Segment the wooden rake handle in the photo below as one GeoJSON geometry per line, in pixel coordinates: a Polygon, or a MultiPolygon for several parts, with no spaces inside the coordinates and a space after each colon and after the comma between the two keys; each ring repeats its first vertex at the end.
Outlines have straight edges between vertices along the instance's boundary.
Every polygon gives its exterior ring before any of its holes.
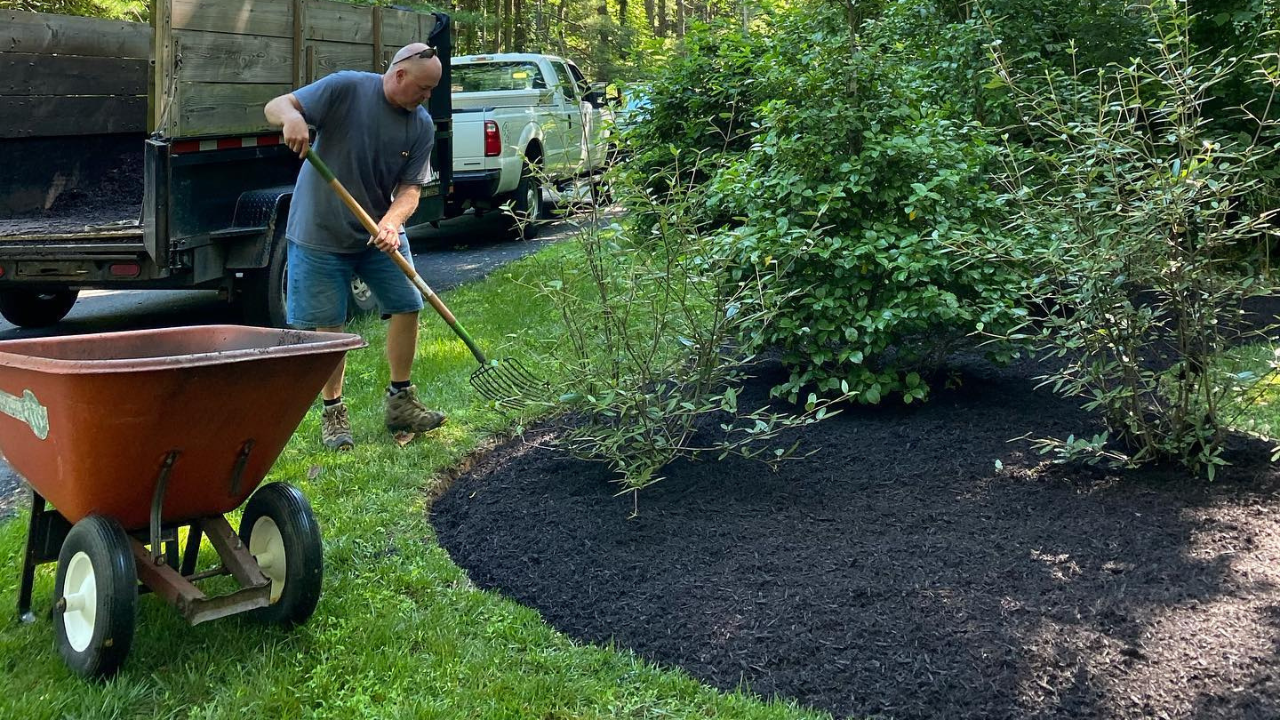
{"type": "MultiPolygon", "coordinates": [[[[466,345],[477,361],[482,365],[488,364],[486,357],[462,325],[458,322],[453,314],[403,255],[397,251],[384,251],[399,267],[429,303],[466,345]]],[[[378,225],[346,189],[312,148],[308,147],[306,158],[372,236],[377,236],[379,231],[378,225]]]]}

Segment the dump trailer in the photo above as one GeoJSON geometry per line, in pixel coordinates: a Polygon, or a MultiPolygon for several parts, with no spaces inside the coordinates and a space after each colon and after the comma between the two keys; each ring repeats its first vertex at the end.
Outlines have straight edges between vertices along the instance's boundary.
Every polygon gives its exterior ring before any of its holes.
{"type": "MultiPolygon", "coordinates": [[[[427,104],[437,128],[430,178],[410,226],[441,220],[452,171],[450,80],[451,24],[448,15],[316,0],[239,0],[229,3],[194,0],[154,0],[149,24],[0,10],[0,191],[0,316],[21,327],[48,326],[64,318],[83,289],[210,289],[242,308],[247,323],[281,327],[285,324],[286,225],[293,186],[301,162],[264,118],[263,106],[272,98],[339,70],[384,71],[398,48],[418,40],[438,48],[446,74],[427,104]]],[[[357,282],[352,307],[368,310],[374,299],[357,282]]]]}

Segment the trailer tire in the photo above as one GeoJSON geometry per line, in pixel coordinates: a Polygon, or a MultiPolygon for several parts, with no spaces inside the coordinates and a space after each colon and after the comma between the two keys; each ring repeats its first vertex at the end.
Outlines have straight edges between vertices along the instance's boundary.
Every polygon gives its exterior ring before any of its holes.
{"type": "Polygon", "coordinates": [[[74,525],[69,532],[59,554],[55,584],[56,602],[53,615],[56,646],[67,665],[77,674],[86,678],[105,678],[113,676],[120,669],[130,650],[136,624],[137,576],[128,536],[116,520],[91,514],[74,525]]]}
{"type": "Polygon", "coordinates": [[[287,282],[287,241],[283,236],[274,239],[267,267],[246,276],[246,285],[240,297],[241,309],[245,322],[256,326],[280,328],[287,328],[286,296],[287,282]]]}
{"type": "Polygon", "coordinates": [[[286,483],[271,483],[260,488],[250,499],[243,514],[239,535],[271,583],[271,605],[255,611],[256,618],[264,622],[288,626],[305,623],[315,611],[321,593],[323,574],[323,556],[320,529],[310,505],[300,490],[286,483]]]}
{"type": "Polygon", "coordinates": [[[50,291],[37,291],[23,288],[0,290],[0,314],[12,324],[26,328],[38,328],[50,326],[62,320],[70,311],[77,299],[79,290],[73,289],[62,289],[50,291]]]}

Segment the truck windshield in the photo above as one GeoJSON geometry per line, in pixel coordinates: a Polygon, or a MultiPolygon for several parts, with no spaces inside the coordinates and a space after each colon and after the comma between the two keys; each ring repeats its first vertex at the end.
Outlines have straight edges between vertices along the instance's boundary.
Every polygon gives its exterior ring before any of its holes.
{"type": "Polygon", "coordinates": [[[537,64],[533,62],[513,62],[492,62],[456,65],[452,67],[452,77],[451,84],[453,92],[479,92],[546,89],[546,82],[537,64]]]}

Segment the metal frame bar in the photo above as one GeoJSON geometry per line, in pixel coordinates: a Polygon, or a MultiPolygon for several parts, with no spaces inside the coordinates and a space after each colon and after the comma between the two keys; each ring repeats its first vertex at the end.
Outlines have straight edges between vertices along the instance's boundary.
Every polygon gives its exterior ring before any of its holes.
{"type": "MultiPolygon", "coordinates": [[[[162,513],[169,476],[179,454],[176,449],[167,453],[159,471],[152,499],[149,528],[131,535],[130,544],[142,592],[153,591],[175,607],[192,625],[270,605],[271,581],[264,575],[251,553],[223,516],[203,517],[181,525],[164,527],[162,513]],[[208,597],[193,584],[194,580],[230,573],[241,587],[228,595],[208,597]],[[201,573],[195,572],[202,537],[208,537],[223,564],[219,568],[201,573]],[[185,552],[180,553],[178,529],[185,524],[190,528],[185,552]]],[[[36,566],[57,560],[63,543],[72,525],[33,488],[31,514],[21,572],[17,604],[20,621],[34,622],[31,604],[36,566]]],[[[238,492],[246,463],[255,444],[250,439],[242,447],[229,480],[230,487],[238,492]]]]}
{"type": "Polygon", "coordinates": [[[32,509],[28,532],[28,538],[23,561],[18,600],[18,612],[20,621],[24,623],[30,623],[34,621],[34,616],[31,612],[31,599],[33,590],[35,569],[38,562],[35,550],[37,535],[37,528],[40,524],[40,517],[44,514],[46,505],[44,498],[32,489],[32,509]]]}
{"type": "Polygon", "coordinates": [[[32,488],[32,510],[29,522],[27,542],[23,558],[17,604],[19,617],[22,622],[34,622],[34,616],[31,612],[31,602],[34,584],[35,569],[39,565],[57,560],[62,544],[71,528],[71,524],[54,509],[48,506],[45,498],[32,488]]]}
{"type": "Polygon", "coordinates": [[[152,562],[157,564],[161,562],[165,555],[162,539],[162,510],[169,476],[180,451],[175,450],[169,452],[165,457],[154,489],[151,507],[150,520],[150,534],[151,558],[152,562]]]}
{"type": "Polygon", "coordinates": [[[192,521],[192,534],[201,533],[209,537],[225,568],[191,577],[185,577],[161,559],[157,561],[152,550],[147,549],[137,537],[131,538],[131,544],[139,579],[152,591],[176,607],[190,625],[194,625],[270,605],[271,583],[262,573],[256,562],[224,517],[215,516],[192,521]],[[208,597],[192,581],[201,577],[223,574],[228,571],[242,587],[238,590],[227,595],[208,597]]]}

